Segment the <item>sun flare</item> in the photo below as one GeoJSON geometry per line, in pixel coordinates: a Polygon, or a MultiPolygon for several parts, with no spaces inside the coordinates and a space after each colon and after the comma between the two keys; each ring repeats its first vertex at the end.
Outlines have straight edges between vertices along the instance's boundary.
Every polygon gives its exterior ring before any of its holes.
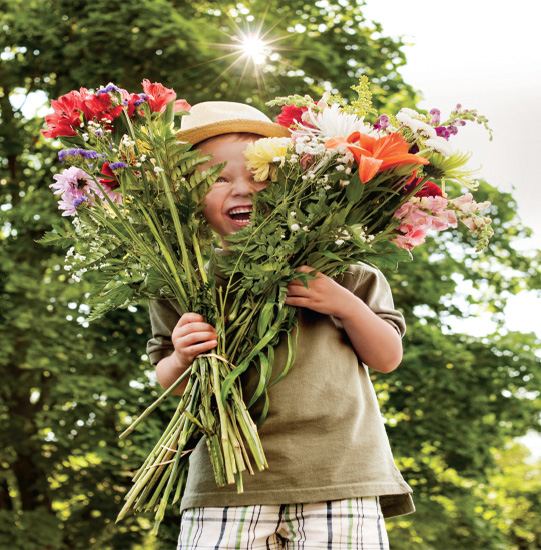
{"type": "Polygon", "coordinates": [[[259,65],[264,63],[271,50],[266,43],[257,35],[248,35],[243,38],[241,49],[243,51],[244,55],[251,58],[254,64],[259,65]]]}

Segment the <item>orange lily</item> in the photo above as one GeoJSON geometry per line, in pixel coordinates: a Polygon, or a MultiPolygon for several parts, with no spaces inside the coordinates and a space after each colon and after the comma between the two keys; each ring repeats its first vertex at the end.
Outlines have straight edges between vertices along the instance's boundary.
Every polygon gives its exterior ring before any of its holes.
{"type": "Polygon", "coordinates": [[[362,182],[366,183],[372,179],[376,174],[390,167],[402,164],[413,163],[426,165],[429,161],[426,159],[416,155],[408,153],[409,149],[408,143],[398,134],[391,134],[381,138],[375,138],[366,134],[358,132],[354,132],[346,140],[342,137],[337,137],[329,139],[325,144],[326,148],[333,149],[344,145],[354,156],[359,166],[359,176],[362,182]]]}

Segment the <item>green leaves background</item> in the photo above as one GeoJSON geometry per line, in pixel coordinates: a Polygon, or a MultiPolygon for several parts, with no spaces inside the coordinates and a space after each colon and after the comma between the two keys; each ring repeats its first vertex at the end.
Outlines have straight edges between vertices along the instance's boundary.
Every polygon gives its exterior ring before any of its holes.
{"type": "MultiPolygon", "coordinates": [[[[2,227],[0,253],[0,434],[0,549],[157,549],[173,547],[179,530],[174,508],[156,541],[149,538],[150,521],[143,517],[112,525],[129,482],[128,473],[139,465],[171,415],[172,402],[147,419],[147,429],[122,442],[116,437],[128,424],[127,416],[135,416],[160,394],[144,352],[150,329],[145,305],[114,312],[87,327],[76,321],[87,313],[91,284],[75,282],[63,268],[61,241],[57,250],[35,243],[60,219],[49,186],[52,171],[60,170],[55,151],[38,135],[43,121],[20,107],[27,95],[27,106],[43,92],[50,99],[82,86],[90,88],[111,82],[136,91],[143,77],[166,84],[191,103],[210,99],[247,100],[274,116],[263,104],[274,97],[295,92],[318,96],[329,82],[347,98],[356,95],[348,89],[364,73],[373,81],[375,106],[393,112],[400,106],[415,106],[416,94],[396,72],[405,59],[399,43],[385,36],[384,30],[363,21],[361,3],[331,1],[324,5],[272,1],[263,26],[282,48],[259,84],[250,66],[242,79],[243,62],[221,74],[234,58],[215,59],[233,50],[210,44],[229,43],[237,25],[244,29],[243,17],[225,15],[234,3],[167,0],[106,1],[0,0],[0,214],[2,227]]],[[[465,318],[481,307],[502,325],[506,297],[527,288],[541,288],[538,254],[517,251],[512,243],[529,232],[520,225],[512,197],[483,184],[477,200],[491,200],[496,234],[488,251],[464,262],[465,251],[475,246],[466,231],[447,235],[414,251],[414,262],[402,262],[398,272],[386,271],[398,307],[406,314],[408,325],[403,366],[389,375],[373,375],[395,457],[415,491],[417,514],[388,521],[392,547],[398,550],[540,549],[538,465],[526,462],[523,449],[508,446],[509,439],[539,428],[539,343],[533,335],[501,331],[483,338],[449,333],[449,314],[465,318]],[[459,275],[471,283],[474,293],[464,299],[455,291],[459,275]]],[[[268,8],[266,1],[244,1],[257,26],[268,8]]]]}

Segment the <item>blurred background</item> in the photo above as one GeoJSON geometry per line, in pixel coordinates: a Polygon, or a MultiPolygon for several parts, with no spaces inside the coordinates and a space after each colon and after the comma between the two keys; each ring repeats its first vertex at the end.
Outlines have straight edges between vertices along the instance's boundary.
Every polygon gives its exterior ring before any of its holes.
{"type": "Polygon", "coordinates": [[[179,526],[178,508],[172,506],[157,538],[150,536],[151,517],[132,517],[115,526],[114,521],[130,483],[130,473],[143,461],[175,405],[166,402],[130,440],[118,441],[118,433],[160,393],[144,350],[151,329],[145,304],[118,311],[91,325],[84,321],[92,281],[75,282],[63,268],[63,250],[42,247],[35,242],[58,220],[57,204],[48,186],[60,168],[54,144],[40,135],[48,102],[73,89],[98,87],[111,81],[132,92],[141,91],[142,78],[162,82],[191,104],[214,99],[248,102],[276,117],[277,112],[264,104],[276,96],[297,93],[318,97],[327,89],[353,99],[352,87],[363,74],[372,80],[375,107],[390,114],[405,106],[420,109],[440,108],[444,116],[459,102],[486,115],[495,131],[493,143],[480,125],[465,126],[455,140],[457,147],[475,150],[471,166],[483,165],[478,200],[489,200],[496,233],[488,249],[477,255],[468,232],[458,231],[433,238],[414,252],[414,261],[386,274],[408,323],[403,364],[395,373],[373,377],[396,460],[414,491],[417,514],[387,520],[393,550],[531,550],[541,548],[541,458],[535,434],[541,431],[539,319],[540,257],[540,193],[534,170],[538,144],[540,77],[532,2],[465,1],[323,0],[317,2],[253,0],[239,2],[159,0],[0,0],[0,433],[0,548],[12,550],[158,550],[175,547],[179,526]]]}

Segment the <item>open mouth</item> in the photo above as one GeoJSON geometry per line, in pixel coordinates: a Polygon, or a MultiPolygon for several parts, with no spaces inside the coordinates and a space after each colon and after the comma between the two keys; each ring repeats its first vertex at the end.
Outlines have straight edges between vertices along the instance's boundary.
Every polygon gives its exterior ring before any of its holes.
{"type": "Polygon", "coordinates": [[[250,220],[250,216],[253,209],[253,205],[248,205],[246,206],[236,207],[231,209],[227,212],[227,216],[237,225],[241,226],[245,226],[249,224],[250,220]]]}

